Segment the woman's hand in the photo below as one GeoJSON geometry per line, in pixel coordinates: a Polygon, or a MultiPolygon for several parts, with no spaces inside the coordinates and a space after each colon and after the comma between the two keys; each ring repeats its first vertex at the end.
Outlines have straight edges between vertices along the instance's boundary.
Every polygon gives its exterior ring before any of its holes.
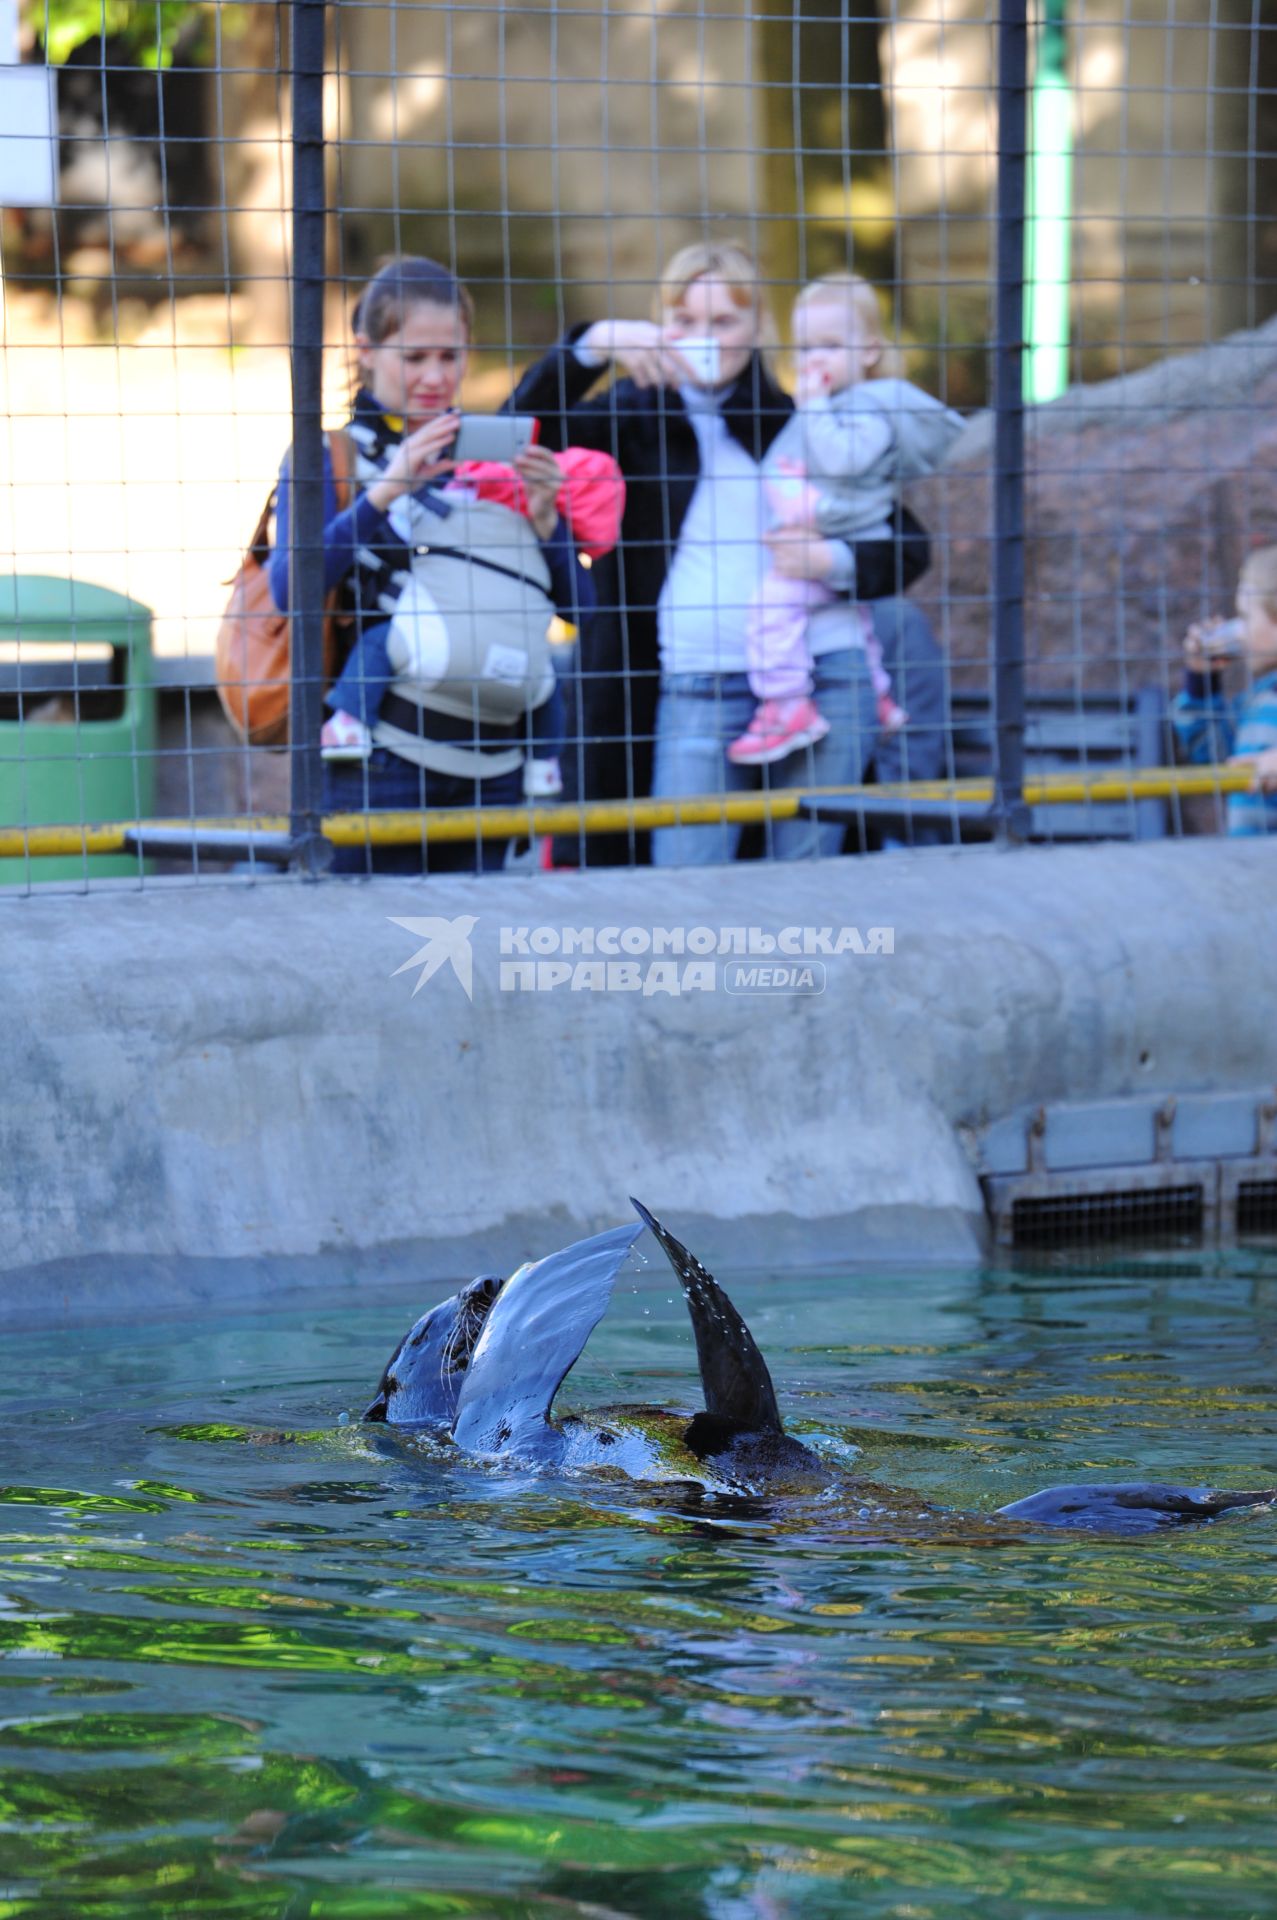
{"type": "Polygon", "coordinates": [[[770,553],[773,569],[779,577],[792,580],[823,582],[829,579],[834,570],[837,555],[834,546],[822,536],[818,528],[809,523],[795,523],[777,527],[764,535],[764,542],[770,553]]]}
{"type": "Polygon", "coordinates": [[[379,511],[384,512],[396,498],[451,468],[454,463],[445,456],[455,440],[461,417],[459,411],[453,410],[436,416],[404,438],[388,463],[381,477],[368,491],[368,498],[379,511]]]}
{"type": "Polygon", "coordinates": [[[693,370],[681,358],[660,327],[654,322],[616,320],[594,323],[577,342],[587,353],[602,356],[618,363],[638,387],[690,384],[693,370]]]}
{"type": "Polygon", "coordinates": [[[539,445],[529,445],[517,456],[514,465],[523,482],[527,497],[529,521],[541,541],[549,540],[558,521],[558,496],[564,483],[564,475],[552,451],[539,445]]]}

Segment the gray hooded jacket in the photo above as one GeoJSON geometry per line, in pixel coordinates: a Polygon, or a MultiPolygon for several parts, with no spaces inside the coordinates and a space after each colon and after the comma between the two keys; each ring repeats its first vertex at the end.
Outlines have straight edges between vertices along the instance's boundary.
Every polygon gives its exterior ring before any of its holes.
{"type": "Polygon", "coordinates": [[[923,390],[898,377],[862,381],[838,393],[809,402],[793,415],[767,454],[763,472],[783,499],[789,468],[798,467],[818,493],[817,525],[824,536],[847,541],[871,533],[886,538],[891,507],[903,482],[936,470],[966,424],[959,415],[923,390]]]}

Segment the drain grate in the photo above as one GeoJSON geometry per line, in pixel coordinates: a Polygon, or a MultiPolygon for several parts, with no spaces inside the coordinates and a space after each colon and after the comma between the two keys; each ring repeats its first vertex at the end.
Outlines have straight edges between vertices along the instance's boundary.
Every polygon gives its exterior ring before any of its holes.
{"type": "Polygon", "coordinates": [[[995,1241],[1002,1247],[1063,1252],[1072,1247],[1180,1245],[1277,1238],[1277,1088],[1211,1094],[1149,1094],[1135,1098],[1024,1109],[987,1124],[979,1140],[980,1181],[995,1241]]]}
{"type": "MultiPolygon", "coordinates": [[[[1199,1183],[1138,1189],[1062,1193],[1014,1199],[1011,1211],[1011,1245],[1037,1248],[1088,1244],[1116,1240],[1161,1240],[1203,1233],[1204,1193],[1199,1183]]],[[[1253,1183],[1269,1189],[1271,1217],[1277,1220],[1277,1183],[1253,1183]]]]}
{"type": "Polygon", "coordinates": [[[1237,1189],[1236,1212],[1236,1232],[1239,1236],[1249,1234],[1277,1234],[1277,1180],[1240,1181],[1237,1189]]]}

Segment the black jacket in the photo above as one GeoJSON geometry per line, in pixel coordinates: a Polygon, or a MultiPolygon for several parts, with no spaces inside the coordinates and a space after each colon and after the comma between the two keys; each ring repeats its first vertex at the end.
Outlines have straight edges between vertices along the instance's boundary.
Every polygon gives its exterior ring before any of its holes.
{"type": "MultiPolygon", "coordinates": [[[[566,795],[586,799],[646,796],[650,791],[653,734],[659,683],[656,608],[674,550],[699,477],[699,452],[695,430],[676,389],[640,386],[624,377],[593,398],[587,398],[601,371],[582,366],[572,349],[585,327],[576,329],[525,373],[509,403],[513,410],[538,416],[543,444],[558,449],[571,444],[601,449],[619,461],[628,490],[619,547],[593,569],[597,608],[581,638],[577,683],[569,692],[569,743],[564,771],[566,795]]],[[[730,435],[755,459],[761,461],[793,410],[793,403],[755,354],[733,387],[720,412],[730,435]]],[[[899,507],[897,538],[856,544],[857,597],[863,601],[899,594],[926,570],[930,556],[927,533],[907,508],[899,507]]],[[[645,857],[646,837],[591,837],[591,864],[645,857]]]]}

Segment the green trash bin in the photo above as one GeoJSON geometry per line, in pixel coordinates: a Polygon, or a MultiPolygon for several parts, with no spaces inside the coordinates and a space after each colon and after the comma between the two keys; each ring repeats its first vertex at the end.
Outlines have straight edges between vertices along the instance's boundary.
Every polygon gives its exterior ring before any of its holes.
{"type": "MultiPolygon", "coordinates": [[[[152,817],[155,788],[156,699],[151,670],[151,612],[144,604],[97,585],[50,576],[0,575],[0,827],[79,826],[152,817]]],[[[0,885],[139,873],[135,855],[68,855],[0,858],[0,885]]]]}

